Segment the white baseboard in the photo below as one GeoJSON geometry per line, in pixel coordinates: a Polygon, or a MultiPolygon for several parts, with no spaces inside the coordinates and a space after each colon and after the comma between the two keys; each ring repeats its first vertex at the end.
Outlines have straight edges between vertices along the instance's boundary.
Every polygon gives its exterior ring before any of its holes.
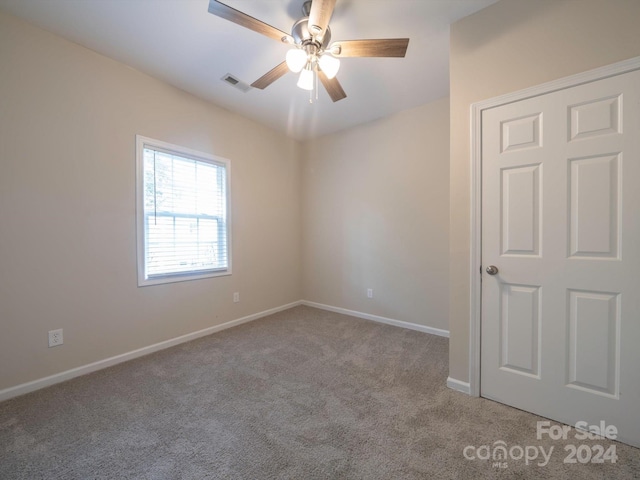
{"type": "MultiPolygon", "coordinates": [[[[6,400],[90,373],[180,344],[264,317],[299,305],[303,305],[374,321],[449,338],[449,331],[430,327],[337,307],[301,300],[250,315],[218,325],[194,332],[115,356],[22,384],[0,390],[0,401],[6,400]]],[[[449,378],[447,385],[451,388],[468,393],[470,385],[449,378]]]]}
{"type": "Polygon", "coordinates": [[[470,383],[461,381],[448,376],[447,381],[447,387],[454,390],[464,393],[468,395],[471,395],[470,383]]]}
{"type": "Polygon", "coordinates": [[[301,300],[300,304],[320,309],[352,316],[377,322],[409,329],[431,334],[449,338],[449,331],[417,324],[365,313],[332,306],[309,301],[301,300]]]}
{"type": "Polygon", "coordinates": [[[6,400],[15,397],[46,387],[69,380],[73,378],[93,372],[161,350],[227,329],[236,326],[297,306],[303,303],[299,301],[277,307],[194,332],[109,358],[78,367],[46,377],[4,389],[0,391],[0,401],[6,400]]]}

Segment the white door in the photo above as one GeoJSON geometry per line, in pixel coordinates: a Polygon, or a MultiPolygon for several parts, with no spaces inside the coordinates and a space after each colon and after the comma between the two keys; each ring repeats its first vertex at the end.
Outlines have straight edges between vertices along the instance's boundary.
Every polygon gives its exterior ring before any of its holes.
{"type": "Polygon", "coordinates": [[[640,70],[483,111],[482,122],[482,258],[481,395],[571,425],[581,420],[597,426],[603,421],[618,428],[620,440],[640,447],[640,70]],[[499,273],[490,276],[485,268],[495,266],[499,273]]]}

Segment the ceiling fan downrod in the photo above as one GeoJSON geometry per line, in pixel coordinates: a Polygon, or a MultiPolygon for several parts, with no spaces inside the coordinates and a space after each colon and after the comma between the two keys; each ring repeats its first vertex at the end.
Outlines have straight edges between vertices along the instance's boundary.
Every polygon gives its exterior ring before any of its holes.
{"type": "Polygon", "coordinates": [[[303,15],[304,17],[308,17],[310,16],[312,0],[308,0],[303,3],[302,8],[303,15]]]}

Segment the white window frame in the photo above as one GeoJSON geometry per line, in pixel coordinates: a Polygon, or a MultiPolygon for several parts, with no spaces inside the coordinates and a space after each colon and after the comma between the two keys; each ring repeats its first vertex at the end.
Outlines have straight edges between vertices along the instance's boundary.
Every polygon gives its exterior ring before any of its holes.
{"type": "Polygon", "coordinates": [[[137,235],[137,264],[138,286],[145,286],[178,282],[230,275],[232,274],[232,237],[230,195],[230,161],[224,158],[139,135],[136,135],[136,213],[137,235]],[[177,273],[147,277],[145,261],[146,240],[145,221],[144,198],[144,148],[162,151],[179,156],[203,162],[225,166],[226,222],[226,228],[227,268],[223,269],[177,273]]]}

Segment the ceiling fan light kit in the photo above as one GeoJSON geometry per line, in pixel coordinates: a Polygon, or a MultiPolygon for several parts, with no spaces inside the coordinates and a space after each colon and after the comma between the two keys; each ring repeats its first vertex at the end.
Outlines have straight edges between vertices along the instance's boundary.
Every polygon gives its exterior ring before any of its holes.
{"type": "Polygon", "coordinates": [[[338,57],[404,57],[409,43],[409,38],[339,41],[330,45],[331,35],[329,24],[337,0],[316,0],[304,2],[302,10],[304,17],[294,23],[291,35],[215,0],[210,0],[208,11],[215,15],[269,37],[296,46],[287,52],[285,61],[254,82],[251,86],[255,88],[265,88],[289,71],[300,74],[297,86],[305,90],[313,91],[317,82],[313,80],[318,77],[334,103],[347,97],[336,77],[340,64],[338,57]]]}
{"type": "Polygon", "coordinates": [[[307,62],[307,54],[302,50],[301,50],[295,48],[288,51],[286,55],[286,62],[288,67],[292,72],[297,73],[301,71],[305,66],[307,62]]]}
{"type": "Polygon", "coordinates": [[[313,91],[314,87],[314,71],[309,66],[300,72],[300,76],[296,86],[304,90],[313,91]]]}
{"type": "Polygon", "coordinates": [[[325,54],[319,58],[318,62],[321,69],[326,74],[327,78],[331,79],[336,76],[340,66],[340,62],[339,59],[333,57],[325,54]]]}

